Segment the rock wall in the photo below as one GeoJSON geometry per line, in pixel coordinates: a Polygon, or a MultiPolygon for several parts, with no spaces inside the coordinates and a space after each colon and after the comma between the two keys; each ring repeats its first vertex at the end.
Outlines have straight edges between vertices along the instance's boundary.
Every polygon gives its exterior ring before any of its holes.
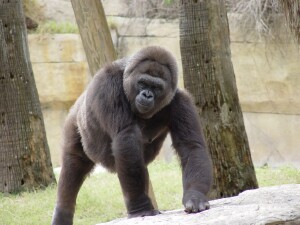
{"type": "MultiPolygon", "coordinates": [[[[300,121],[300,80],[299,47],[289,42],[281,43],[264,42],[256,37],[243,35],[240,31],[231,27],[231,41],[232,61],[234,66],[240,101],[244,114],[245,123],[254,162],[258,166],[266,164],[277,166],[282,164],[291,163],[299,167],[300,157],[299,149],[300,143],[300,138],[298,137],[300,121]]],[[[47,132],[53,157],[57,156],[56,152],[59,146],[60,127],[69,106],[83,90],[89,79],[88,70],[79,36],[75,34],[68,35],[54,35],[42,36],[30,35],[29,40],[31,57],[40,97],[44,110],[47,132]],[[54,121],[60,121],[54,126],[54,121]]],[[[132,54],[142,47],[150,45],[160,45],[166,47],[175,54],[179,64],[180,79],[179,84],[183,86],[179,40],[178,20],[134,18],[127,18],[129,11],[125,0],[102,0],[111,30],[114,43],[120,57],[132,54]]],[[[59,22],[66,21],[75,22],[71,5],[69,0],[56,0],[50,1],[40,0],[44,4],[48,18],[59,22]]],[[[170,148],[170,140],[168,140],[164,148],[170,148]]],[[[234,15],[229,15],[230,22],[234,15]]],[[[282,34],[287,32],[282,27],[282,34]]]]}
{"type": "Polygon", "coordinates": [[[30,55],[36,83],[42,107],[45,123],[47,136],[52,158],[53,165],[57,167],[60,163],[60,154],[61,132],[64,121],[70,107],[85,88],[90,78],[89,73],[88,66],[86,62],[85,54],[82,46],[80,36],[76,34],[65,34],[63,35],[29,35],[28,39],[30,55]]]}

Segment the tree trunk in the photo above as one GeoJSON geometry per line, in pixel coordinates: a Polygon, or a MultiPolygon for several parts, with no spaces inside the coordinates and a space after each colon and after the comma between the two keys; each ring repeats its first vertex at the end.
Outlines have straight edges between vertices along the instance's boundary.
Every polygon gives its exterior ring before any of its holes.
{"type": "Polygon", "coordinates": [[[239,102],[234,72],[231,59],[229,31],[226,8],[224,0],[182,0],[180,3],[180,42],[185,88],[194,96],[195,102],[198,108],[200,117],[207,143],[212,159],[214,167],[214,182],[210,198],[216,198],[232,196],[236,195],[242,191],[249,189],[257,188],[257,182],[254,169],[251,158],[247,136],[245,130],[242,112],[239,102]]]}
{"type": "Polygon", "coordinates": [[[298,0],[280,0],[279,2],[280,4],[283,9],[288,25],[300,45],[300,1],[298,0]]]}
{"type": "Polygon", "coordinates": [[[41,109],[29,56],[25,23],[21,1],[19,0],[12,0],[8,1],[0,1],[0,192],[13,192],[47,186],[55,181],[49,152],[41,109]]]}
{"type": "Polygon", "coordinates": [[[84,1],[76,0],[71,0],[72,5],[78,26],[82,41],[85,51],[91,74],[93,76],[105,63],[115,61],[116,57],[109,28],[108,27],[106,18],[102,4],[100,0],[88,0],[84,1]]]}
{"type": "MultiPolygon", "coordinates": [[[[106,63],[116,60],[116,55],[111,36],[102,4],[100,0],[91,0],[85,1],[75,0],[71,0],[77,23],[83,44],[85,51],[90,70],[92,76],[106,63]]],[[[151,180],[149,180],[148,193],[154,207],[156,209],[158,208],[152,185],[151,180]]]]}

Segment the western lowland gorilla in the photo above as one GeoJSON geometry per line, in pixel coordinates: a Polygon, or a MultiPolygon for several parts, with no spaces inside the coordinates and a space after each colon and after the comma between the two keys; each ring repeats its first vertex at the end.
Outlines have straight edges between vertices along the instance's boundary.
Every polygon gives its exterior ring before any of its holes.
{"type": "Polygon", "coordinates": [[[157,215],[159,211],[155,210],[148,195],[148,186],[149,178],[147,166],[157,155],[167,134],[170,133],[173,145],[181,162],[183,187],[184,192],[182,201],[187,213],[196,213],[209,208],[208,198],[206,197],[212,182],[212,164],[206,146],[200,126],[196,108],[188,92],[177,89],[177,64],[171,53],[160,47],[155,46],[142,49],[131,57],[118,60],[103,67],[94,77],[85,91],[78,99],[71,109],[64,126],[62,147],[63,151],[62,162],[62,168],[58,185],[57,202],[52,223],[56,225],[65,225],[72,224],[77,194],[86,176],[93,168],[95,164],[99,163],[110,171],[117,173],[122,189],[129,218],[133,217],[157,215]]]}

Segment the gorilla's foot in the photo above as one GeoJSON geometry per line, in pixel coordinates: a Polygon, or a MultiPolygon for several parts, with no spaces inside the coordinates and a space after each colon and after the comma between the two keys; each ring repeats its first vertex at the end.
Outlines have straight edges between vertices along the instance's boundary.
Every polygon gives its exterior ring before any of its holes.
{"type": "Polygon", "coordinates": [[[185,212],[190,213],[196,213],[209,209],[210,207],[208,200],[208,198],[202,193],[198,191],[190,190],[188,191],[186,191],[183,198],[183,202],[185,207],[185,212]]]}
{"type": "Polygon", "coordinates": [[[149,211],[144,211],[136,213],[132,213],[128,214],[128,218],[142,217],[149,216],[154,216],[162,213],[159,212],[161,211],[155,210],[147,210],[149,211]]]}
{"type": "Polygon", "coordinates": [[[72,225],[73,223],[73,218],[74,212],[72,210],[68,210],[58,207],[56,207],[54,213],[52,223],[52,225],[72,225]]]}

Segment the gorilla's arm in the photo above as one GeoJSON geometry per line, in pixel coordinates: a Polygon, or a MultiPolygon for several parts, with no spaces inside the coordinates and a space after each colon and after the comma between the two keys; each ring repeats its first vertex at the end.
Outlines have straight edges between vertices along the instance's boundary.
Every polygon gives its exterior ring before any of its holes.
{"type": "MultiPolygon", "coordinates": [[[[98,123],[103,130],[108,133],[112,139],[117,133],[121,131],[126,127],[133,125],[134,122],[130,104],[127,99],[123,90],[123,75],[124,69],[116,63],[112,63],[107,65],[101,70],[96,74],[87,90],[86,98],[87,112],[87,119],[91,120],[90,123],[98,123]]],[[[93,134],[96,138],[97,133],[93,134]]]]}
{"type": "Polygon", "coordinates": [[[158,214],[158,212],[154,210],[150,199],[147,194],[148,177],[148,173],[144,163],[143,155],[142,140],[142,135],[140,130],[138,126],[129,126],[117,134],[113,141],[112,145],[113,153],[115,158],[116,168],[118,176],[122,189],[129,218],[133,217],[144,216],[148,216],[158,214]]]}
{"type": "Polygon", "coordinates": [[[202,211],[209,208],[208,200],[206,196],[210,188],[212,181],[212,165],[206,146],[198,118],[197,111],[189,95],[182,91],[178,91],[171,103],[171,113],[170,132],[174,147],[181,161],[183,180],[183,190],[184,188],[183,203],[188,213],[202,211]]]}
{"type": "Polygon", "coordinates": [[[107,66],[100,72],[101,74],[95,76],[92,84],[87,94],[87,104],[90,108],[89,111],[94,113],[94,117],[100,125],[109,135],[112,141],[111,148],[114,159],[114,167],[112,170],[116,171],[118,176],[123,193],[129,217],[153,215],[159,213],[154,210],[150,199],[147,194],[148,174],[144,161],[142,135],[140,128],[131,110],[131,104],[127,99],[123,90],[123,69],[117,65],[113,64],[107,66]]]}

